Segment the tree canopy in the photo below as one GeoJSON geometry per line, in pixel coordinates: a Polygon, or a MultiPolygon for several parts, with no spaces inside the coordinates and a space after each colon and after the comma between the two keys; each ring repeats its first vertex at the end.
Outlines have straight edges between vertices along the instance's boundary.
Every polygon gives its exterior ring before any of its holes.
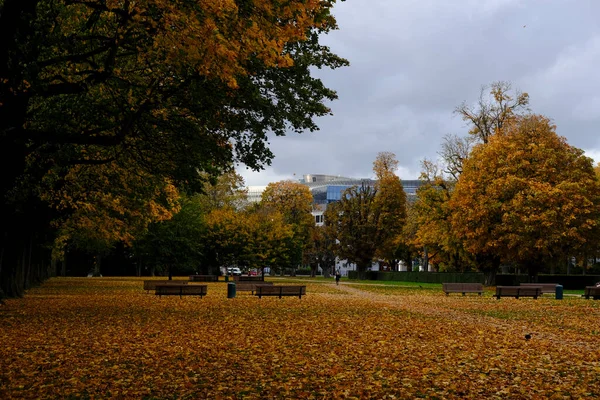
{"type": "Polygon", "coordinates": [[[492,136],[488,143],[476,146],[466,163],[451,200],[452,214],[452,227],[470,252],[497,257],[507,262],[514,262],[529,268],[530,274],[534,275],[543,262],[553,258],[581,253],[598,243],[598,226],[600,215],[600,184],[595,174],[591,160],[583,155],[583,151],[568,145],[565,139],[557,135],[549,119],[538,114],[516,118],[502,128],[504,134],[492,136]]]}
{"type": "MultiPolygon", "coordinates": [[[[240,1],[88,0],[6,0],[0,3],[0,116],[1,218],[7,222],[1,236],[3,281],[15,281],[13,268],[20,268],[23,249],[32,237],[57,237],[48,227],[48,206],[60,208],[58,217],[69,219],[74,211],[90,206],[97,210],[95,217],[109,214],[118,220],[120,207],[139,207],[130,212],[142,212],[152,203],[172,213],[165,191],[171,187],[188,192],[201,191],[206,177],[229,170],[236,160],[256,169],[269,164],[273,155],[268,148],[267,133],[281,134],[319,129],[313,119],[331,112],[324,102],[335,99],[337,94],[311,75],[312,67],[341,67],[348,63],[319,43],[319,36],[337,28],[330,11],[336,1],[302,0],[279,2],[270,0],[240,1]],[[152,189],[138,191],[137,185],[117,185],[137,175],[152,189]],[[103,196],[84,196],[87,189],[83,175],[103,196]],[[106,207],[107,199],[121,204],[106,207]]],[[[5,290],[18,295],[23,284],[9,285],[5,290]]],[[[115,236],[132,236],[133,230],[115,236]]]]}

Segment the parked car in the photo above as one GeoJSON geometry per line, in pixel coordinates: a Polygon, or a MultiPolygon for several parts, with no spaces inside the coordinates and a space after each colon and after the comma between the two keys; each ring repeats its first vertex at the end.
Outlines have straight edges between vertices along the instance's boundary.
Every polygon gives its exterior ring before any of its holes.
{"type": "Polygon", "coordinates": [[[237,267],[228,267],[227,269],[227,273],[228,275],[232,275],[241,276],[242,275],[242,271],[237,267]]]}

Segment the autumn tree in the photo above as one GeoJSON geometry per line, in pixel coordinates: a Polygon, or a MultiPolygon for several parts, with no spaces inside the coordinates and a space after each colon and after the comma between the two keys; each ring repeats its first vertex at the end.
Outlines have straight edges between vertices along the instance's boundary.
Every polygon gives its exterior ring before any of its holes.
{"type": "Polygon", "coordinates": [[[294,234],[290,246],[293,250],[293,255],[289,267],[294,268],[301,264],[303,257],[303,253],[310,245],[310,236],[311,230],[315,223],[312,214],[312,205],[313,199],[310,190],[307,186],[297,182],[289,181],[279,181],[281,182],[270,183],[262,193],[261,202],[263,208],[277,210],[284,216],[284,221],[292,227],[294,234]]]}
{"type": "Polygon", "coordinates": [[[461,242],[454,233],[451,224],[452,211],[449,206],[449,202],[453,193],[455,182],[452,178],[444,175],[439,165],[429,160],[423,160],[422,165],[422,170],[420,178],[425,183],[417,189],[417,199],[413,206],[413,223],[414,234],[410,243],[420,249],[422,254],[426,254],[426,264],[430,261],[444,268],[444,270],[459,271],[469,270],[473,263],[472,257],[465,250],[461,242]]]}
{"type": "Polygon", "coordinates": [[[527,268],[533,280],[545,262],[570,255],[584,254],[598,243],[598,224],[600,213],[600,184],[595,174],[591,160],[583,155],[583,151],[568,145],[565,139],[556,134],[555,128],[547,118],[539,115],[517,117],[502,127],[502,134],[492,136],[487,144],[476,146],[466,163],[451,200],[452,216],[452,227],[469,251],[475,254],[515,263],[527,268]]]}
{"type": "Polygon", "coordinates": [[[406,264],[407,271],[412,271],[412,265],[414,258],[419,256],[423,247],[422,243],[416,240],[416,237],[419,227],[417,219],[417,211],[415,207],[415,202],[407,202],[406,213],[406,218],[404,226],[402,228],[402,232],[400,237],[398,237],[395,256],[406,264]]]}
{"type": "Polygon", "coordinates": [[[375,206],[379,211],[379,220],[380,242],[377,249],[376,256],[386,261],[395,268],[397,263],[397,252],[402,231],[406,218],[406,194],[400,179],[396,174],[399,163],[394,153],[388,152],[381,152],[377,156],[373,164],[373,170],[377,179],[377,193],[375,206]]]}
{"type": "MultiPolygon", "coordinates": [[[[85,168],[104,182],[113,171],[136,171],[149,178],[148,185],[159,182],[158,192],[168,183],[183,191],[200,191],[204,178],[200,172],[217,175],[235,160],[258,170],[273,157],[267,146],[267,133],[281,134],[317,129],[314,118],[331,112],[323,103],[337,96],[311,75],[312,66],[336,68],[348,64],[319,43],[319,36],[337,28],[330,11],[335,1],[302,1],[278,2],[263,0],[250,3],[229,1],[175,2],[159,0],[127,1],[6,0],[0,3],[0,134],[0,219],[4,222],[0,238],[0,281],[8,295],[21,295],[26,280],[22,269],[26,259],[43,266],[47,239],[56,237],[50,226],[50,205],[39,196],[47,188],[39,182],[53,182],[52,191],[64,193],[60,216],[89,205],[91,201],[75,202],[84,194],[64,180],[85,168]]],[[[128,206],[135,204],[139,194],[130,188],[128,206]]],[[[122,189],[111,183],[104,187],[105,194],[122,189]]],[[[148,190],[142,204],[158,201],[148,190]]]]}
{"type": "Polygon", "coordinates": [[[280,211],[258,205],[244,212],[244,222],[246,225],[248,233],[248,240],[243,250],[243,263],[251,268],[255,268],[265,273],[265,266],[276,272],[285,266],[290,265],[297,256],[294,244],[295,233],[293,225],[287,223],[284,215],[280,211]]]}
{"type": "Polygon", "coordinates": [[[216,178],[212,178],[205,173],[206,180],[200,198],[206,210],[210,211],[215,209],[230,208],[237,210],[244,209],[248,204],[248,192],[245,186],[243,177],[232,168],[232,169],[223,173],[216,178]]]}
{"type": "Polygon", "coordinates": [[[217,267],[233,265],[243,265],[247,245],[250,240],[251,230],[245,214],[232,208],[222,208],[214,209],[206,215],[206,224],[207,228],[203,240],[205,247],[204,262],[211,267],[217,267]]]}

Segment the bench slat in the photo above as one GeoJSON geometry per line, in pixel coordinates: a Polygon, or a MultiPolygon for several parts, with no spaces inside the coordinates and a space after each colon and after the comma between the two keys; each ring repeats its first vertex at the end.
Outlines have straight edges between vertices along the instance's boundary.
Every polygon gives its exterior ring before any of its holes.
{"type": "Polygon", "coordinates": [[[465,296],[465,293],[477,293],[480,295],[484,292],[482,283],[442,283],[444,292],[447,296],[450,293],[461,293],[465,296]]]}
{"type": "Polygon", "coordinates": [[[201,298],[207,294],[207,285],[189,285],[185,284],[177,285],[169,284],[167,285],[156,285],[155,294],[160,297],[163,295],[179,295],[181,299],[181,297],[185,295],[197,295],[201,297],[201,298]]]}
{"type": "Polygon", "coordinates": [[[495,296],[498,300],[502,297],[514,297],[518,299],[521,297],[532,297],[537,300],[537,297],[542,295],[542,287],[538,285],[539,286],[496,286],[496,294],[495,296]]]}
{"type": "Polygon", "coordinates": [[[216,282],[220,279],[218,275],[190,275],[189,278],[190,281],[201,282],[216,282]]]}
{"type": "Polygon", "coordinates": [[[255,294],[260,298],[263,296],[278,296],[280,299],[283,296],[297,296],[300,298],[306,294],[306,286],[294,285],[287,286],[283,285],[257,285],[256,287],[255,294]]]}
{"type": "Polygon", "coordinates": [[[240,282],[236,282],[236,291],[251,291],[253,295],[255,291],[257,286],[272,286],[274,282],[267,282],[261,281],[257,282],[243,281],[238,281],[240,282]]]}
{"type": "Polygon", "coordinates": [[[144,290],[148,291],[151,290],[155,290],[156,286],[159,285],[183,285],[188,283],[188,281],[180,280],[144,280],[144,290]]]}
{"type": "Polygon", "coordinates": [[[548,293],[552,294],[556,293],[556,286],[559,284],[551,283],[520,283],[520,286],[527,287],[536,286],[540,286],[542,289],[542,293],[548,293]]]}

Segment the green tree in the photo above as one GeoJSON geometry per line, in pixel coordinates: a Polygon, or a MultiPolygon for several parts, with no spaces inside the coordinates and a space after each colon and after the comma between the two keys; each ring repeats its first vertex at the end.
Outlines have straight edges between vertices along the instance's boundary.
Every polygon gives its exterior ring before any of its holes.
{"type": "Polygon", "coordinates": [[[147,267],[152,271],[166,272],[171,280],[174,271],[181,273],[193,273],[200,270],[203,274],[216,273],[216,271],[209,271],[206,265],[200,265],[203,257],[203,239],[206,228],[204,211],[198,195],[191,197],[183,197],[179,199],[179,211],[168,220],[151,223],[146,233],[133,243],[132,248],[137,261],[147,267]]]}
{"type": "Polygon", "coordinates": [[[555,128],[545,116],[532,115],[518,118],[503,126],[501,134],[492,136],[486,145],[477,145],[466,162],[450,203],[452,210],[452,227],[464,244],[467,250],[477,255],[516,263],[528,269],[533,280],[544,263],[571,255],[588,254],[598,244],[598,226],[600,214],[600,184],[595,174],[591,159],[584,156],[582,151],[567,144],[566,140],[556,134],[555,128]]]}
{"type": "Polygon", "coordinates": [[[311,227],[310,244],[304,254],[304,263],[311,266],[311,276],[315,277],[319,266],[322,269],[324,277],[329,278],[335,268],[336,254],[336,244],[335,235],[329,222],[326,218],[324,225],[311,227]]]}
{"type": "Polygon", "coordinates": [[[359,278],[364,279],[366,270],[370,267],[380,243],[381,229],[380,219],[381,215],[380,209],[376,204],[377,189],[364,184],[359,187],[354,186],[342,192],[341,201],[328,205],[328,212],[331,208],[329,219],[333,225],[339,245],[337,249],[339,258],[344,259],[356,264],[359,278]]]}

